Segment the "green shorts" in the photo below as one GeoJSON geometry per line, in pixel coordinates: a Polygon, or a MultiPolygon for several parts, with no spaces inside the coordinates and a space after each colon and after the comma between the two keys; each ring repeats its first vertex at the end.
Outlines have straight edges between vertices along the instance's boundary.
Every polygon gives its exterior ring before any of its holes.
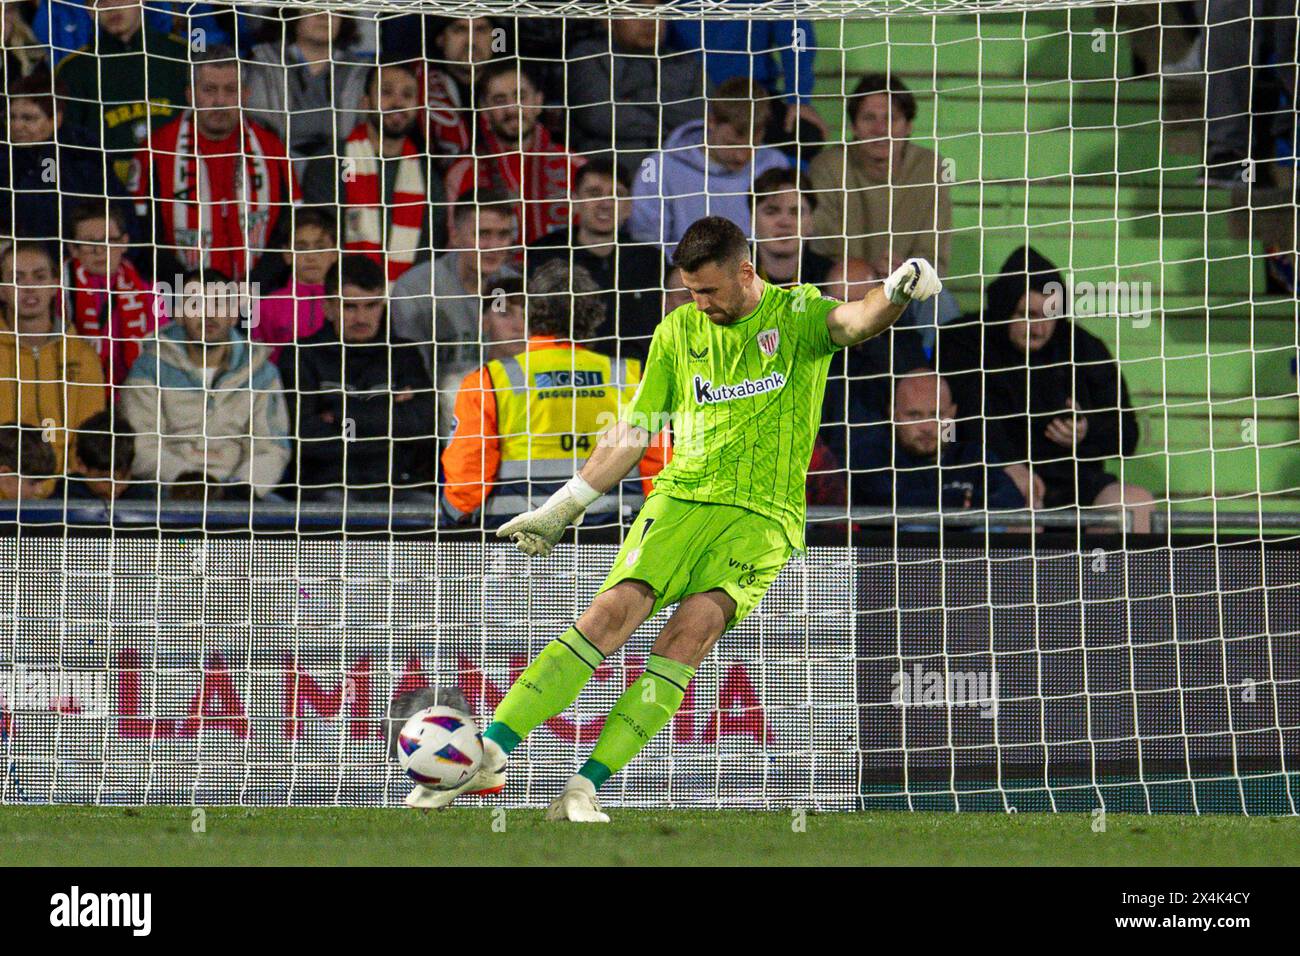
{"type": "Polygon", "coordinates": [[[736,611],[727,629],[735,627],[755,608],[793,552],[778,522],[742,507],[677,499],[665,494],[651,494],[629,532],[598,594],[625,580],[638,580],[650,585],[656,596],[653,614],[689,595],[722,589],[736,601],[736,611]]]}

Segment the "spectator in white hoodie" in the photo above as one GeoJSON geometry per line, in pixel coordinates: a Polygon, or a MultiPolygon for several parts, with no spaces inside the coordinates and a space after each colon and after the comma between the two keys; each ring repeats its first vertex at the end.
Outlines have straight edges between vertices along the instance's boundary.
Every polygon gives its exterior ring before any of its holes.
{"type": "Polygon", "coordinates": [[[203,497],[248,500],[250,492],[261,499],[278,484],[290,458],[287,407],[279,371],[269,360],[270,346],[249,342],[238,327],[242,310],[235,282],[212,269],[203,274],[189,273],[171,311],[177,318],[147,343],[124,382],[120,409],[137,431],[134,476],[170,485],[170,497],[203,497]]]}

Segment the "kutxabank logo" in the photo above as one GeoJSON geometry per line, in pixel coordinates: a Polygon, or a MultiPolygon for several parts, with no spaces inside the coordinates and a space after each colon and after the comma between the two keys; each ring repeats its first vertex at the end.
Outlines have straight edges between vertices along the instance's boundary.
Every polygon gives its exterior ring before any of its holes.
{"type": "Polygon", "coordinates": [[[723,403],[751,397],[782,388],[786,383],[786,377],[780,372],[773,372],[763,378],[751,380],[747,379],[733,385],[727,384],[715,384],[699,375],[694,376],[695,403],[703,405],[723,403]]]}

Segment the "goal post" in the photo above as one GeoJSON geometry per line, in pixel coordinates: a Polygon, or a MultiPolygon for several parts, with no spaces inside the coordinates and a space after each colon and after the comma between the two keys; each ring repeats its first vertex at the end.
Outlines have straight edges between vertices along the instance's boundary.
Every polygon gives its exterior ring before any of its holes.
{"type": "MultiPolygon", "coordinates": [[[[43,91],[10,83],[0,293],[13,361],[0,367],[0,528],[0,803],[400,806],[409,784],[388,752],[393,700],[420,687],[456,688],[483,726],[519,670],[587,607],[646,491],[637,473],[544,561],[498,541],[491,496],[542,500],[591,446],[576,403],[561,436],[494,409],[491,440],[448,447],[482,405],[461,392],[631,392],[658,319],[688,297],[666,259],[684,215],[740,216],[765,279],[859,297],[908,255],[935,260],[946,291],[877,342],[833,359],[809,484],[808,539],[754,613],[717,643],[669,726],[601,790],[610,806],[772,809],[1295,814],[1300,792],[1300,438],[1296,379],[1294,14],[1197,22],[1199,5],[1169,1],[860,0],[649,2],[322,0],[144,17],[142,88],[87,87],[78,58],[129,74],[137,57],[101,28],[84,51],[53,48],[49,94],[75,122],[99,127],[106,187],[67,179],[90,128],[24,133],[15,102],[40,104],[43,91]],[[522,384],[531,326],[563,301],[558,336],[606,362],[592,380],[579,355],[522,384]],[[75,338],[103,367],[90,381],[20,358],[20,332],[41,348],[75,338]],[[105,245],[123,250],[134,271],[89,279],[86,266],[105,245]],[[20,187],[38,149],[60,171],[52,189],[20,187]],[[225,308],[224,351],[208,368],[204,322],[225,308]],[[52,290],[48,316],[26,317],[18,299],[33,286],[52,290]],[[98,425],[59,418],[97,387],[98,425]],[[83,473],[140,490],[107,504],[83,473]],[[130,418],[133,460],[111,439],[130,418]],[[562,263],[558,288],[537,275],[546,261],[562,263]],[[1243,26],[1251,60],[1230,58],[1243,26]],[[499,84],[492,63],[522,63],[499,84]],[[23,278],[46,255],[50,277],[23,278]],[[86,467],[94,444],[109,465],[86,467]]],[[[641,671],[665,610],[601,666],[574,706],[536,730],[514,754],[504,806],[544,806],[588,755],[607,711],[641,671]]]]}

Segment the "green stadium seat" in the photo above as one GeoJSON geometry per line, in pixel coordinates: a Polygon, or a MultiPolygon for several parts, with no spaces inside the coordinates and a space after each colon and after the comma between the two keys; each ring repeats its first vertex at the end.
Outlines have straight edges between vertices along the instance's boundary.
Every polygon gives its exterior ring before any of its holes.
{"type": "Polygon", "coordinates": [[[1265,299],[1264,249],[1233,233],[1230,212],[1234,196],[1198,185],[1199,123],[1171,124],[1163,113],[1161,81],[1131,76],[1131,51],[1123,34],[1101,32],[1091,11],[1046,11],[1029,15],[916,17],[885,20],[818,22],[819,45],[843,51],[820,58],[816,104],[839,137],[844,124],[843,97],[862,73],[892,70],[917,94],[916,140],[954,161],[953,232],[947,282],[965,311],[979,310],[985,283],[1014,248],[1028,241],[1080,282],[1149,282],[1155,306],[1149,316],[1085,318],[1083,324],[1107,342],[1123,367],[1142,430],[1138,455],[1122,464],[1125,477],[1192,509],[1300,508],[1300,460],[1296,395],[1297,303],[1265,299]],[[1243,439],[1243,421],[1252,423],[1254,443],[1243,439]]]}

